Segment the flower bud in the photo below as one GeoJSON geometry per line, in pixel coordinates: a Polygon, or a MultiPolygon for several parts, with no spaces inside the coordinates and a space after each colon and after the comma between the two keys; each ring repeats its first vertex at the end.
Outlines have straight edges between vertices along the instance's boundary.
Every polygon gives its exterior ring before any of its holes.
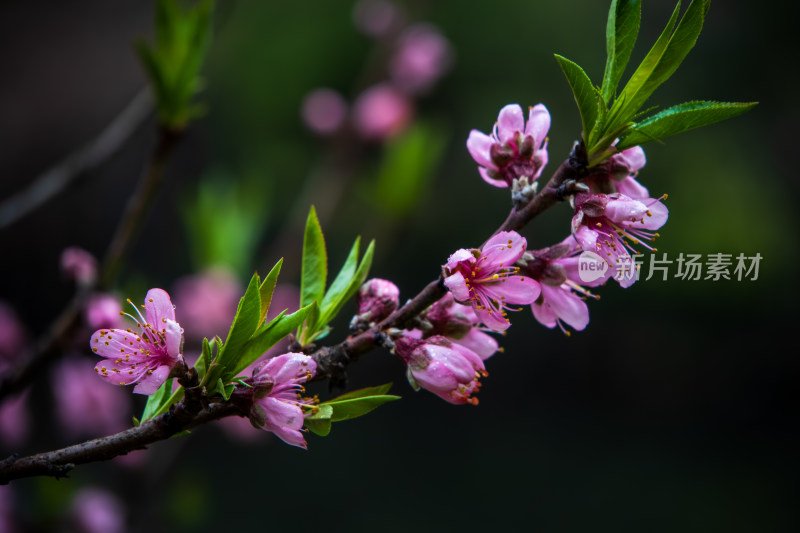
{"type": "Polygon", "coordinates": [[[360,318],[367,322],[378,322],[389,316],[399,306],[399,288],[393,283],[384,279],[373,278],[364,283],[360,288],[358,292],[358,313],[360,318]]]}

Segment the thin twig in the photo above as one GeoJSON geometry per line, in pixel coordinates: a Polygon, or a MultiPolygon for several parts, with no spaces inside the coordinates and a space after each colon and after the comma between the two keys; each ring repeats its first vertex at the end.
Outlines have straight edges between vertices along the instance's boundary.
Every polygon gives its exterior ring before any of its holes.
{"type": "Polygon", "coordinates": [[[36,210],[58,194],[73,181],[104,162],[119,149],[151,114],[154,107],[149,89],[142,89],[123,110],[96,138],[35,178],[27,188],[13,195],[0,203],[0,230],[9,226],[36,210]]]}

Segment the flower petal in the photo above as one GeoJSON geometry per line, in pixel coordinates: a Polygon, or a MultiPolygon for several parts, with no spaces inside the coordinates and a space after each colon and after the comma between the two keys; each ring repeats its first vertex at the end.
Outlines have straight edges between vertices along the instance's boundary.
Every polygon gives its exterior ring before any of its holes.
{"type": "Polygon", "coordinates": [[[482,248],[481,268],[494,268],[510,267],[522,256],[525,251],[527,243],[526,239],[514,231],[503,231],[491,237],[482,248]]]}
{"type": "Polygon", "coordinates": [[[444,279],[445,286],[452,292],[455,299],[461,301],[468,301],[470,298],[470,294],[464,276],[459,272],[456,273],[449,276],[444,279]]]}
{"type": "Polygon", "coordinates": [[[588,325],[589,319],[588,305],[571,291],[567,285],[563,285],[560,287],[543,286],[542,291],[544,302],[544,306],[549,307],[555,315],[576,330],[581,331],[588,325]]]}
{"type": "Polygon", "coordinates": [[[505,142],[512,138],[517,133],[522,133],[524,130],[524,120],[522,108],[517,104],[510,104],[503,107],[499,113],[497,125],[497,136],[501,142],[505,142]]]}
{"type": "Polygon", "coordinates": [[[163,327],[164,320],[170,320],[175,321],[175,311],[169,296],[164,290],[158,288],[154,288],[149,290],[146,296],[145,301],[146,318],[149,324],[160,331],[163,327]]]}
{"type": "Polygon", "coordinates": [[[93,352],[102,357],[117,360],[121,358],[126,358],[129,362],[134,363],[143,362],[146,358],[142,350],[149,350],[152,346],[144,340],[136,333],[118,329],[110,330],[98,330],[91,336],[90,343],[93,352]]]}
{"type": "Polygon", "coordinates": [[[475,262],[475,257],[471,251],[466,249],[460,249],[455,252],[451,254],[445,266],[452,271],[456,269],[461,262],[465,261],[470,264],[475,262]]]}
{"type": "Polygon", "coordinates": [[[529,109],[529,113],[528,122],[525,128],[525,134],[533,137],[535,146],[539,149],[542,145],[548,133],[551,122],[550,114],[546,107],[542,104],[538,104],[529,109]]]}
{"type": "Polygon", "coordinates": [[[489,310],[484,308],[480,309],[476,309],[476,313],[479,319],[485,326],[494,331],[499,332],[505,331],[511,324],[507,319],[501,316],[496,312],[489,312],[489,310]]]}
{"type": "Polygon", "coordinates": [[[133,390],[134,393],[148,395],[153,395],[169,376],[172,367],[166,365],[162,365],[152,371],[152,374],[146,374],[136,386],[133,390]]]}
{"type": "Polygon", "coordinates": [[[173,320],[166,319],[166,321],[163,328],[161,328],[166,338],[166,346],[167,352],[170,357],[175,359],[176,363],[181,352],[183,339],[183,330],[178,323],[173,320]]]}
{"type": "Polygon", "coordinates": [[[273,380],[276,385],[294,381],[305,382],[308,371],[313,375],[316,371],[316,364],[312,358],[302,353],[287,353],[270,359],[262,369],[260,373],[266,372],[273,380]]]}
{"type": "Polygon", "coordinates": [[[648,189],[641,185],[637,180],[632,177],[627,177],[622,180],[615,183],[616,191],[633,199],[641,200],[649,197],[649,193],[648,189]]]}
{"type": "Polygon", "coordinates": [[[490,176],[487,169],[483,167],[478,167],[479,174],[480,174],[484,181],[493,186],[503,188],[507,188],[508,184],[505,180],[499,179],[495,179],[490,176]]]}
{"type": "Polygon", "coordinates": [[[461,345],[469,349],[479,356],[482,360],[486,360],[497,352],[499,347],[495,338],[488,334],[483,332],[476,328],[472,328],[465,336],[459,339],[452,339],[453,342],[461,345]]]}
{"type": "Polygon", "coordinates": [[[499,300],[504,303],[524,305],[531,304],[539,297],[541,290],[540,284],[535,280],[531,278],[519,275],[504,278],[497,282],[485,284],[481,287],[485,292],[489,293],[489,297],[494,300],[499,300]]]}
{"type": "Polygon", "coordinates": [[[636,200],[623,195],[618,198],[609,200],[605,207],[604,216],[613,222],[620,224],[634,220],[639,220],[645,215],[648,208],[642,201],[636,200]]]}
{"type": "Polygon", "coordinates": [[[532,312],[536,320],[543,325],[551,329],[555,327],[557,323],[557,316],[551,307],[544,305],[544,301],[542,299],[541,303],[538,302],[531,305],[532,312]]]}
{"type": "Polygon", "coordinates": [[[495,142],[491,137],[477,130],[472,129],[467,141],[467,147],[470,154],[477,163],[484,167],[495,169],[496,168],[491,159],[490,149],[492,144],[495,142]]]}

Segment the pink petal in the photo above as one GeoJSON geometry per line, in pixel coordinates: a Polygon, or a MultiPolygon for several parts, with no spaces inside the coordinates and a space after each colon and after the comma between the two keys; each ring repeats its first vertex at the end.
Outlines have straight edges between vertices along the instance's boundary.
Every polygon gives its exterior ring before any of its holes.
{"type": "Polygon", "coordinates": [[[620,158],[622,159],[622,164],[626,166],[630,169],[630,173],[635,173],[646,165],[646,157],[643,149],[639,146],[634,146],[636,147],[629,148],[614,156],[615,159],[620,158]]]}
{"type": "Polygon", "coordinates": [[[488,293],[491,299],[500,300],[504,303],[524,305],[533,303],[538,298],[541,291],[540,284],[531,278],[518,275],[503,278],[501,281],[482,285],[481,289],[488,293]]]}
{"type": "Polygon", "coordinates": [[[549,156],[546,148],[547,142],[541,150],[537,150],[534,156],[538,163],[538,168],[536,172],[533,177],[534,180],[539,178],[543,171],[549,160],[549,156]]]}
{"type": "Polygon", "coordinates": [[[589,313],[587,304],[570,290],[568,286],[552,287],[544,285],[542,289],[544,300],[544,306],[549,307],[558,317],[577,331],[581,331],[588,325],[589,319],[589,313]]]}
{"type": "Polygon", "coordinates": [[[620,181],[615,183],[616,191],[633,199],[641,200],[649,197],[649,191],[635,179],[631,177],[627,177],[620,181]]]}
{"type": "Polygon", "coordinates": [[[450,391],[455,389],[459,383],[451,369],[441,362],[436,361],[432,361],[425,369],[411,370],[411,374],[417,382],[419,386],[431,391],[450,391]]]}
{"type": "Polygon", "coordinates": [[[528,121],[525,130],[525,134],[533,137],[534,141],[534,145],[538,148],[542,145],[548,133],[551,122],[550,115],[546,107],[542,104],[538,104],[530,109],[528,121]]]}
{"type": "Polygon", "coordinates": [[[158,389],[166,380],[169,376],[172,367],[166,365],[162,365],[154,370],[152,374],[147,375],[134,387],[133,392],[138,394],[151,395],[155,393],[158,389]]]}
{"type": "Polygon", "coordinates": [[[273,427],[283,427],[298,430],[303,426],[304,420],[303,412],[302,408],[297,405],[282,401],[270,396],[268,396],[256,402],[264,409],[266,416],[266,421],[273,427]]]}
{"type": "Polygon", "coordinates": [[[553,310],[543,302],[540,304],[536,303],[531,306],[532,313],[537,321],[548,328],[554,328],[557,323],[557,317],[553,310]]]}
{"type": "Polygon", "coordinates": [[[605,272],[603,276],[590,282],[587,282],[581,279],[579,269],[579,256],[575,256],[558,260],[558,264],[564,267],[567,279],[579,285],[590,287],[596,287],[604,284],[615,272],[614,267],[609,267],[605,272]]]}
{"type": "Polygon", "coordinates": [[[453,339],[453,342],[461,345],[469,349],[478,355],[481,359],[486,360],[498,351],[498,344],[495,338],[473,327],[465,336],[459,339],[453,339]]]}
{"type": "Polygon", "coordinates": [[[476,313],[479,319],[485,326],[494,331],[499,332],[505,331],[511,325],[509,321],[495,312],[490,312],[486,309],[476,309],[476,313]]]}
{"type": "Polygon", "coordinates": [[[476,353],[467,347],[458,343],[453,343],[451,347],[452,350],[460,355],[463,359],[469,363],[473,370],[473,374],[470,380],[474,379],[474,371],[481,370],[485,370],[483,359],[476,353]]]}
{"type": "Polygon", "coordinates": [[[430,344],[426,344],[423,348],[432,361],[428,368],[437,363],[445,365],[459,382],[465,383],[471,381],[474,377],[476,368],[473,366],[475,361],[483,366],[482,362],[473,352],[470,357],[465,357],[461,350],[469,352],[466,348],[453,346],[454,347],[441,346],[430,344]]]}
{"type": "Polygon", "coordinates": [[[142,347],[146,350],[151,348],[150,343],[143,342],[139,336],[134,332],[128,332],[125,330],[114,329],[110,330],[98,330],[90,337],[90,346],[95,353],[99,356],[115,360],[129,356],[129,362],[136,363],[145,361],[146,357],[142,352],[142,347]]]}
{"type": "Polygon", "coordinates": [[[452,292],[455,299],[461,301],[468,301],[470,298],[470,294],[464,276],[459,272],[445,278],[444,281],[445,286],[452,292]]]}
{"type": "Polygon", "coordinates": [[[503,107],[499,113],[497,125],[497,134],[500,141],[505,142],[512,138],[517,133],[522,133],[524,129],[524,120],[522,108],[517,104],[510,104],[503,107]]]}
{"type": "Polygon", "coordinates": [[[177,322],[167,319],[162,329],[165,330],[166,344],[167,352],[170,357],[177,359],[181,352],[183,337],[183,330],[177,322]]]}
{"type": "Polygon", "coordinates": [[[451,254],[445,266],[452,271],[456,269],[462,261],[466,261],[471,264],[475,262],[476,260],[471,250],[464,249],[460,249],[455,252],[451,254]]]}
{"type": "MultiPolygon", "coordinates": [[[[494,267],[511,267],[522,255],[525,251],[527,243],[526,239],[513,231],[503,231],[491,237],[482,248],[482,260],[494,267]]],[[[482,267],[486,269],[488,265],[483,264],[482,267]]]]}
{"type": "Polygon", "coordinates": [[[669,214],[668,209],[664,204],[659,201],[652,203],[648,202],[647,210],[650,212],[651,216],[645,214],[643,223],[637,223],[631,224],[631,227],[639,229],[656,230],[662,227],[667,221],[669,214]]]}
{"type": "Polygon", "coordinates": [[[595,252],[597,249],[597,243],[598,233],[586,226],[580,226],[574,234],[576,240],[584,251],[590,251],[595,252]]]}
{"type": "Polygon", "coordinates": [[[154,288],[148,291],[145,300],[146,319],[153,327],[160,330],[164,327],[160,324],[164,323],[162,319],[175,321],[175,310],[168,294],[163,289],[154,288]]]}
{"type": "Polygon", "coordinates": [[[491,159],[490,150],[491,146],[495,141],[489,136],[477,130],[472,129],[467,141],[467,147],[469,152],[475,161],[481,166],[494,169],[496,168],[491,159]]]}
{"type": "Polygon", "coordinates": [[[647,210],[647,206],[639,200],[635,200],[626,196],[620,196],[621,198],[609,200],[605,208],[604,214],[606,218],[616,223],[630,222],[632,220],[639,220],[644,216],[647,210]]]}
{"type": "Polygon", "coordinates": [[[486,168],[482,167],[478,167],[479,173],[484,180],[488,183],[493,186],[504,188],[508,187],[507,181],[500,179],[495,179],[490,176],[486,168]]]}
{"type": "MultiPolygon", "coordinates": [[[[303,376],[308,372],[315,373],[316,369],[316,364],[312,358],[302,353],[287,353],[270,359],[261,371],[266,372],[270,375],[276,384],[281,384],[298,380],[298,376],[303,376]]],[[[305,377],[300,381],[305,381],[305,377]]]]}

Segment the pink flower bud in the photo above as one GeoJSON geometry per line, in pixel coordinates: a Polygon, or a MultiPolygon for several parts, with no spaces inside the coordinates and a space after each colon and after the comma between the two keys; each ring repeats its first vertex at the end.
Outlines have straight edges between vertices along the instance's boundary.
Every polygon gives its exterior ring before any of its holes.
{"type": "Polygon", "coordinates": [[[67,278],[72,280],[81,285],[86,285],[91,283],[96,279],[97,271],[97,261],[90,253],[83,249],[78,247],[69,247],[64,249],[61,255],[60,262],[61,270],[67,278]]]}
{"type": "Polygon", "coordinates": [[[341,128],[345,121],[347,113],[347,105],[343,96],[332,89],[322,88],[313,91],[306,96],[302,104],[302,117],[307,127],[312,131],[320,135],[329,135],[341,128]]]}
{"type": "Polygon", "coordinates": [[[418,386],[430,391],[453,404],[478,404],[478,399],[473,396],[480,388],[479,378],[488,375],[480,357],[466,347],[451,342],[440,336],[434,336],[424,340],[403,336],[395,341],[395,349],[398,356],[406,363],[409,380],[414,387],[418,386]]]}
{"type": "Polygon", "coordinates": [[[359,95],[353,109],[353,118],[354,126],[361,136],[368,140],[381,141],[398,133],[404,129],[410,121],[413,113],[413,106],[409,98],[389,84],[379,84],[368,89],[359,95]]]}
{"type": "Polygon", "coordinates": [[[360,288],[358,292],[358,314],[368,322],[378,322],[389,316],[399,306],[399,288],[393,283],[384,279],[373,278],[364,283],[360,288]]]}

